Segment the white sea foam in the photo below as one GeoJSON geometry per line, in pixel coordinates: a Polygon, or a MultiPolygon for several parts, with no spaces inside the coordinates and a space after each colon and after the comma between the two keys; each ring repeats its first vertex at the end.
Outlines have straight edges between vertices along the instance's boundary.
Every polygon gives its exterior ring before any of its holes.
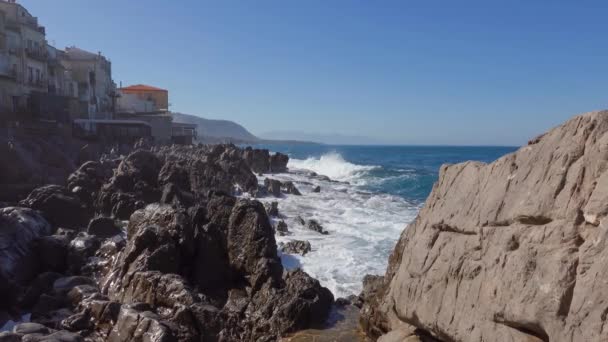
{"type": "Polygon", "coordinates": [[[352,181],[365,175],[366,172],[378,168],[377,166],[365,165],[359,165],[348,162],[339,154],[335,152],[325,154],[318,158],[310,157],[304,160],[294,159],[290,159],[288,166],[290,168],[307,170],[316,172],[316,173],[327,176],[334,180],[341,181],[352,181]]]}
{"type": "MultiPolygon", "coordinates": [[[[321,180],[296,171],[309,170],[336,180],[349,181],[365,179],[366,172],[377,167],[357,165],[347,162],[340,155],[333,153],[319,158],[309,158],[305,160],[292,159],[289,164],[290,173],[276,174],[268,176],[283,181],[292,180],[301,192],[303,196],[285,195],[278,199],[271,197],[260,198],[262,202],[278,201],[280,214],[289,227],[290,235],[284,236],[276,236],[277,242],[286,242],[292,240],[308,240],[311,244],[313,250],[304,257],[297,255],[281,255],[283,265],[287,268],[301,267],[331,290],[336,297],[340,297],[360,293],[362,286],[362,278],[367,274],[384,274],[390,253],[404,228],[416,215],[418,207],[396,196],[366,192],[356,185],[321,180]],[[306,220],[315,219],[328,231],[330,235],[321,235],[299,224],[297,220],[298,215],[306,220]],[[317,193],[311,191],[317,185],[321,187],[321,192],[317,193]]],[[[265,177],[260,177],[260,183],[265,177]]]]}

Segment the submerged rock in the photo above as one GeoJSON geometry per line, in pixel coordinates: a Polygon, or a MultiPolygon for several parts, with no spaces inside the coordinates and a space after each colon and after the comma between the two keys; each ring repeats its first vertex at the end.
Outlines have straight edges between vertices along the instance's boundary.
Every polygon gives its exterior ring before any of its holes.
{"type": "Polygon", "coordinates": [[[311,246],[310,242],[306,241],[298,240],[294,240],[288,242],[281,246],[281,250],[283,253],[294,254],[298,254],[303,256],[307,254],[307,253],[311,251],[311,246]]]}
{"type": "Polygon", "coordinates": [[[328,235],[329,234],[317,220],[313,219],[310,219],[307,224],[307,228],[313,231],[315,231],[319,233],[324,235],[328,235]]]}
{"type": "Polygon", "coordinates": [[[604,260],[608,257],[608,248],[605,242],[608,232],[608,111],[578,116],[532,141],[529,145],[488,165],[477,162],[441,166],[439,178],[418,217],[403,233],[390,258],[386,274],[363,309],[363,321],[368,333],[375,337],[386,333],[397,334],[409,325],[442,341],[608,341],[608,330],[601,328],[606,320],[605,298],[608,294],[608,287],[604,286],[608,279],[604,260]]]}

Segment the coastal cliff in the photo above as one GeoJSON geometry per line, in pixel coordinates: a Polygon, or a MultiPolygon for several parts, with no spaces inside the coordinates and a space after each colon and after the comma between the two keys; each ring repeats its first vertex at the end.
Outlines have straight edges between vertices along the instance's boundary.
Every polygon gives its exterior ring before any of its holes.
{"type": "Polygon", "coordinates": [[[490,164],[471,162],[442,166],[439,178],[418,217],[403,233],[391,256],[386,276],[368,279],[366,300],[361,321],[368,334],[383,341],[402,341],[410,336],[411,340],[472,341],[608,341],[608,329],[605,325],[608,311],[608,270],[606,261],[608,257],[608,110],[580,115],[530,142],[516,152],[505,156],[490,164]]]}

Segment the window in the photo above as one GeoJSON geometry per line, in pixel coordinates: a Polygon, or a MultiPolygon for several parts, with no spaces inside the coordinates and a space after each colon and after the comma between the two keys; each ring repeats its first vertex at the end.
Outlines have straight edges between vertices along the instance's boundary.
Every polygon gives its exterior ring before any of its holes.
{"type": "Polygon", "coordinates": [[[28,67],[28,79],[30,83],[33,83],[34,78],[33,77],[33,69],[32,67],[28,67]]]}
{"type": "Polygon", "coordinates": [[[40,70],[38,69],[36,69],[36,81],[39,82],[40,82],[41,78],[40,70]]]}

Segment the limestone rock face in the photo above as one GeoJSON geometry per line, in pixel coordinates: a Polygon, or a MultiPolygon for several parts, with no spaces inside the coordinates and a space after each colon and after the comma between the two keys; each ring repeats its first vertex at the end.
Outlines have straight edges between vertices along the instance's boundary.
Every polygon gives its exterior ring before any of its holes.
{"type": "Polygon", "coordinates": [[[442,166],[439,178],[418,217],[403,233],[390,259],[386,275],[374,298],[362,309],[363,324],[374,337],[411,326],[446,341],[608,341],[607,314],[608,306],[608,112],[594,112],[578,116],[538,138],[531,140],[529,145],[488,165],[474,162],[442,166]]]}

